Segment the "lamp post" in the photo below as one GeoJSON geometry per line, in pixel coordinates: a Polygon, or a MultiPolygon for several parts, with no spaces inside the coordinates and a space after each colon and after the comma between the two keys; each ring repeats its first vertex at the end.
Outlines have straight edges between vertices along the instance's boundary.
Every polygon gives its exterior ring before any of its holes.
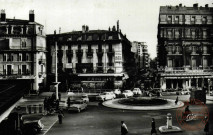
{"type": "Polygon", "coordinates": [[[55,82],[52,83],[55,85],[56,93],[56,100],[60,99],[58,97],[58,84],[61,82],[58,82],[58,78],[57,65],[58,61],[57,63],[57,41],[55,41],[55,65],[56,63],[55,68],[55,82]]]}

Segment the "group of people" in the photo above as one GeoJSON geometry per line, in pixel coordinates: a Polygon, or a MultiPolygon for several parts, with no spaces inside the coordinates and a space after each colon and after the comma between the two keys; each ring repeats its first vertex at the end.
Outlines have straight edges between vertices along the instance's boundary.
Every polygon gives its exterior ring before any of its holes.
{"type": "Polygon", "coordinates": [[[44,106],[45,112],[46,110],[48,114],[52,114],[50,113],[54,112],[54,108],[56,110],[59,110],[59,104],[60,98],[58,99],[56,99],[56,96],[54,92],[52,95],[53,96],[51,96],[47,98],[45,96],[44,103],[43,102],[44,106]]]}

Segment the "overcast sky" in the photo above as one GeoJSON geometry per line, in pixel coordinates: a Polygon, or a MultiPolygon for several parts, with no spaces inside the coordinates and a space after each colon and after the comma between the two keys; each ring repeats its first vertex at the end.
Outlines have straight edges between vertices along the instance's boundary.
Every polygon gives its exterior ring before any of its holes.
{"type": "Polygon", "coordinates": [[[130,41],[134,41],[147,42],[148,47],[148,51],[151,55],[151,58],[156,57],[157,34],[157,30],[159,10],[160,6],[172,5],[173,6],[178,5],[182,2],[182,5],[191,6],[191,8],[194,3],[198,3],[201,7],[208,3],[211,8],[213,1],[211,0],[0,0],[0,9],[5,9],[7,18],[28,19],[30,9],[34,10],[36,22],[43,24],[46,28],[46,34],[52,34],[56,28],[58,34],[59,28],[61,26],[61,32],[67,32],[75,30],[81,30],[83,24],[88,25],[90,30],[100,29],[104,29],[106,30],[116,24],[118,19],[120,23],[120,28],[130,41]]]}

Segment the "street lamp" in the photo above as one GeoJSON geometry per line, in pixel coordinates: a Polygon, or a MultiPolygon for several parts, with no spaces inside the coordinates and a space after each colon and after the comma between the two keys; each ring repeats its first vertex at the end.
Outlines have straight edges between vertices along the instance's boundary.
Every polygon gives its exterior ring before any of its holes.
{"type": "Polygon", "coordinates": [[[58,82],[58,77],[57,64],[58,64],[57,59],[57,41],[55,41],[55,82],[52,83],[55,85],[56,91],[56,100],[58,100],[59,99],[58,94],[58,84],[61,82],[58,82]]]}

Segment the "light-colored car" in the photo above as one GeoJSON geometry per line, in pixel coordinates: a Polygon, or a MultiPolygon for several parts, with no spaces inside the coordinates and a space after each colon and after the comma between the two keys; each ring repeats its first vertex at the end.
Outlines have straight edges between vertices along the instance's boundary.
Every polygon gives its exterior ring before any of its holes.
{"type": "Polygon", "coordinates": [[[89,101],[88,95],[84,93],[71,93],[73,94],[68,94],[68,96],[70,99],[71,100],[82,100],[86,103],[90,102],[89,101]]]}
{"type": "Polygon", "coordinates": [[[182,95],[186,95],[190,94],[190,91],[185,89],[186,90],[181,90],[180,94],[182,95]]]}
{"type": "Polygon", "coordinates": [[[123,96],[127,98],[128,97],[132,97],[134,95],[132,91],[130,90],[124,90],[122,94],[123,96]]]}
{"type": "Polygon", "coordinates": [[[121,94],[121,90],[120,89],[116,89],[112,92],[117,95],[121,94]]]}
{"type": "Polygon", "coordinates": [[[67,109],[69,111],[74,111],[81,112],[81,111],[86,109],[87,108],[87,104],[82,100],[74,100],[72,101],[71,102],[70,108],[69,106],[67,109]]]}
{"type": "Polygon", "coordinates": [[[114,93],[112,92],[104,92],[102,93],[97,96],[96,95],[96,100],[100,101],[104,101],[114,99],[116,97],[114,93]]]}
{"type": "Polygon", "coordinates": [[[141,88],[134,88],[132,92],[133,92],[134,95],[141,95],[142,93],[140,89],[141,88]]]}

